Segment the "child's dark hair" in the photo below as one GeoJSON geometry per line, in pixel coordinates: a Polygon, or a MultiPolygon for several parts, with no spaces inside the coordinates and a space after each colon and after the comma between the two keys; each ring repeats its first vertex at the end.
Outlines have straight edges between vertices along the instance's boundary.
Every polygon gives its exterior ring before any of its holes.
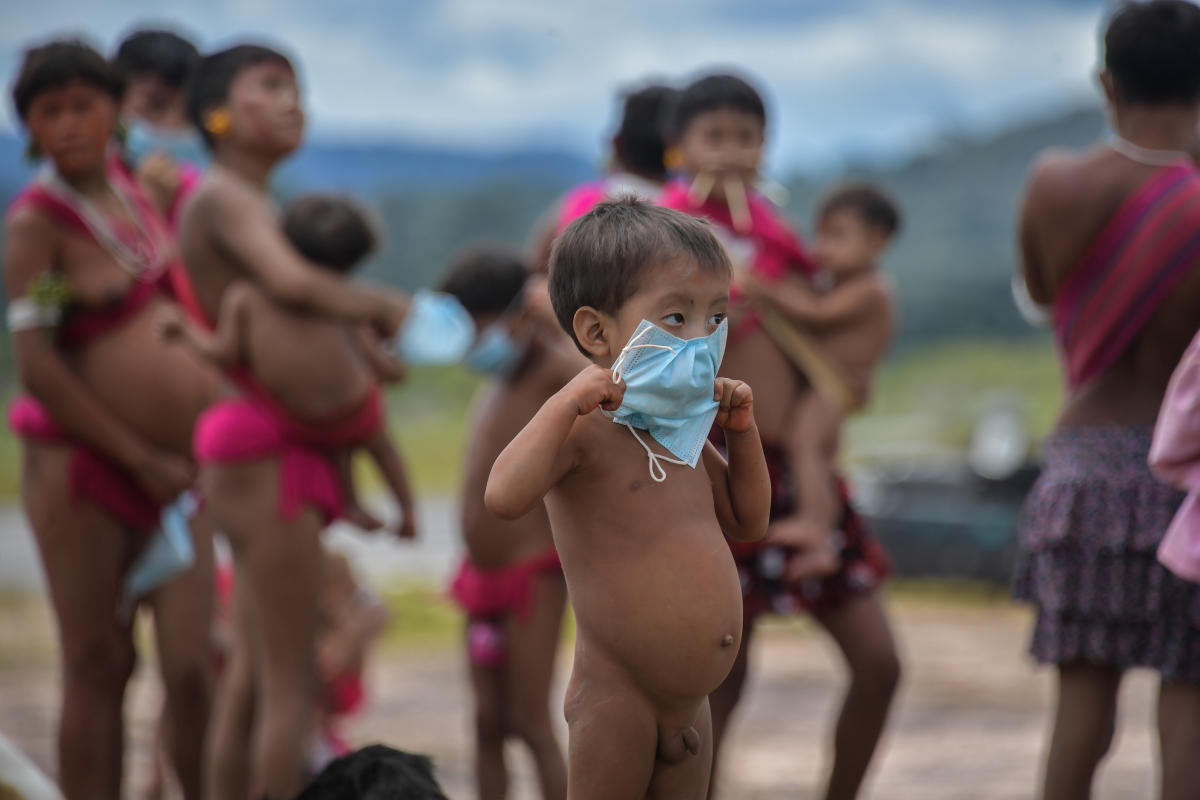
{"type": "Polygon", "coordinates": [[[311,262],[338,272],[349,272],[377,248],[378,237],[370,216],[359,204],[347,197],[336,195],[311,194],[302,196],[290,204],[284,213],[283,230],[285,235],[302,255],[311,262]]]}
{"type": "Polygon", "coordinates": [[[448,800],[433,774],[432,761],[427,756],[406,753],[377,743],[339,758],[325,767],[298,796],[295,800],[448,800]]]}
{"type": "Polygon", "coordinates": [[[666,132],[664,128],[664,120],[679,94],[678,90],[664,85],[652,84],[626,94],[624,98],[622,121],[614,139],[617,155],[625,168],[634,173],[653,179],[665,179],[667,173],[664,163],[666,132]]]}
{"type": "Polygon", "coordinates": [[[818,211],[818,219],[822,219],[835,212],[842,211],[849,211],[857,215],[868,227],[878,231],[890,238],[899,231],[902,220],[898,205],[884,190],[872,184],[862,182],[844,184],[835,188],[824,197],[818,211]]]}
{"type": "Polygon", "coordinates": [[[197,66],[187,92],[187,114],[210,148],[215,144],[212,135],[207,129],[205,123],[206,114],[227,101],[230,87],[239,73],[249,67],[265,63],[278,63],[290,69],[294,69],[290,60],[278,51],[266,46],[254,44],[242,44],[203,57],[197,66]]]}
{"type": "Polygon", "coordinates": [[[521,293],[530,273],[527,265],[516,251],[500,245],[472,246],[463,251],[454,258],[438,285],[438,290],[455,296],[467,311],[473,314],[499,314],[509,309],[521,293]]]}
{"type": "Polygon", "coordinates": [[[728,255],[706,222],[676,211],[656,206],[633,197],[625,197],[599,204],[587,214],[573,221],[555,241],[550,262],[549,293],[558,322],[579,346],[573,327],[574,316],[579,307],[590,306],[606,313],[615,313],[637,291],[646,273],[672,260],[684,258],[692,260],[702,269],[731,276],[732,268],[728,255]]]}
{"type": "Polygon", "coordinates": [[[676,139],[682,136],[688,126],[695,117],[706,112],[723,109],[731,109],[754,115],[765,127],[767,118],[765,105],[761,94],[746,80],[731,74],[712,74],[694,81],[679,94],[673,112],[670,116],[669,136],[676,139]]]}
{"type": "Polygon", "coordinates": [[[61,88],[76,80],[107,93],[118,103],[123,95],[124,84],[117,70],[92,47],[80,40],[58,40],[26,50],[17,78],[12,87],[12,97],[19,118],[24,121],[33,102],[43,92],[61,88]]]}
{"type": "Polygon", "coordinates": [[[171,89],[184,89],[200,59],[199,52],[193,43],[172,31],[147,29],[136,31],[125,38],[117,49],[113,62],[126,81],[139,76],[152,75],[171,89]]]}
{"type": "Polygon", "coordinates": [[[1200,99],[1200,7],[1184,0],[1153,0],[1149,2],[1126,2],[1112,17],[1105,35],[1105,66],[1112,79],[1118,99],[1123,103],[1152,105],[1193,104],[1200,99]]]}

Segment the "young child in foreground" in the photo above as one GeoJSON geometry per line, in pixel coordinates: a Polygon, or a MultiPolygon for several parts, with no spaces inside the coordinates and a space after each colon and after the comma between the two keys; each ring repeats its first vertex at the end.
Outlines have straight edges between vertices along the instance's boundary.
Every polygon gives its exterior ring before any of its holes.
{"type": "Polygon", "coordinates": [[[698,800],[706,795],[713,753],[707,695],[724,680],[738,651],[743,624],[738,576],[721,531],[738,539],[759,540],[766,530],[771,488],[747,383],[716,377],[724,347],[731,272],[728,256],[705,222],[631,199],[603,203],[569,225],[557,242],[551,259],[550,294],[558,321],[592,363],[549,399],[495,461],[484,496],[489,511],[512,520],[545,503],[578,624],[574,666],[564,707],[569,730],[568,797],[572,800],[656,797],[698,800]],[[705,438],[713,421],[727,433],[728,463],[705,438]]]}
{"type": "MultiPolygon", "coordinates": [[[[237,281],[224,293],[216,330],[212,334],[177,314],[163,321],[162,335],[179,340],[228,370],[244,370],[254,377],[246,386],[295,432],[297,440],[311,439],[327,448],[338,472],[340,501],[337,515],[366,529],[381,528],[381,523],[359,506],[349,469],[352,450],[362,447],[372,458],[402,513],[397,535],[405,540],[415,536],[415,507],[405,464],[388,436],[379,384],[403,379],[404,365],[386,355],[370,328],[280,305],[249,281],[237,281]]],[[[305,258],[335,273],[348,274],[375,248],[376,236],[365,214],[352,201],[336,196],[309,195],[296,200],[287,209],[283,224],[285,235],[305,258]]]]}

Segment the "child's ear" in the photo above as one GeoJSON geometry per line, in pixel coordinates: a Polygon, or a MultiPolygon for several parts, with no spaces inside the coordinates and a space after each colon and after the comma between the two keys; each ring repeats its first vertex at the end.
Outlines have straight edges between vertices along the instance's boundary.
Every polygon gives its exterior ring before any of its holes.
{"type": "Polygon", "coordinates": [[[1107,70],[1103,70],[1098,74],[1097,79],[1103,90],[1109,105],[1111,106],[1117,104],[1117,99],[1114,82],[1111,75],[1107,70]]]}
{"type": "Polygon", "coordinates": [[[609,328],[612,319],[607,315],[590,306],[584,306],[577,309],[573,318],[573,331],[580,347],[592,357],[597,358],[604,358],[611,355],[609,328]]]}

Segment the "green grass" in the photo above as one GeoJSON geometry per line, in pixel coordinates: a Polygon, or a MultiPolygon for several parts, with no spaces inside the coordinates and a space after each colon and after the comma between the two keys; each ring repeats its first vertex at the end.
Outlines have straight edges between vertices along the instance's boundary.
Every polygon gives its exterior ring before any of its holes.
{"type": "Polygon", "coordinates": [[[975,341],[932,345],[906,353],[886,363],[877,377],[872,400],[865,412],[851,420],[847,428],[845,454],[850,461],[869,458],[872,452],[889,446],[932,445],[956,448],[965,447],[979,413],[993,403],[1013,404],[1024,414],[1035,442],[1044,437],[1052,428],[1062,402],[1061,376],[1050,341],[1020,342],[975,341]]]}

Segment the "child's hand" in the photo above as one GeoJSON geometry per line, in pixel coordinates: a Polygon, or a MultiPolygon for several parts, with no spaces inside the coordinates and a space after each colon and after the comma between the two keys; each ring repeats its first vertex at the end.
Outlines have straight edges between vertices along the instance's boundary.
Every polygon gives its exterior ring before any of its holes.
{"type": "Polygon", "coordinates": [[[166,342],[176,342],[183,338],[184,332],[184,322],[178,310],[173,307],[165,307],[158,315],[155,326],[157,335],[160,340],[166,342]]]}
{"type": "Polygon", "coordinates": [[[714,383],[714,399],[720,403],[715,422],[726,431],[733,433],[740,433],[746,431],[754,424],[752,391],[749,385],[741,381],[718,377],[714,383]]]}
{"type": "Polygon", "coordinates": [[[592,364],[576,375],[560,392],[574,403],[580,416],[586,415],[598,408],[608,411],[614,411],[620,407],[625,389],[624,380],[614,383],[611,370],[592,364]]]}

